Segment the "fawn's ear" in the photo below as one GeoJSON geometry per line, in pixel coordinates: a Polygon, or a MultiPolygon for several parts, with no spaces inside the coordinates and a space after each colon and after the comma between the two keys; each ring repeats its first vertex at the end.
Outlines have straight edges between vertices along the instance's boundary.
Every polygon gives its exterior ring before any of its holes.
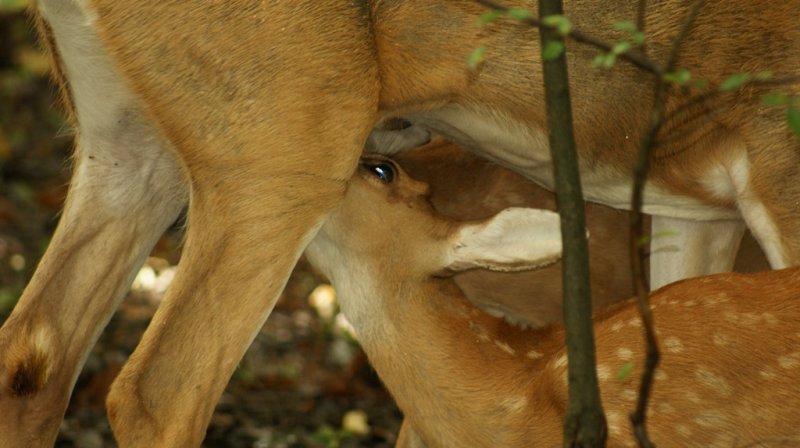
{"type": "Polygon", "coordinates": [[[559,215],[553,211],[527,208],[507,208],[493,217],[479,223],[464,224],[452,238],[445,271],[455,272],[473,268],[483,268],[496,271],[516,271],[532,269],[554,263],[560,259],[562,254],[562,246],[559,215]]]}

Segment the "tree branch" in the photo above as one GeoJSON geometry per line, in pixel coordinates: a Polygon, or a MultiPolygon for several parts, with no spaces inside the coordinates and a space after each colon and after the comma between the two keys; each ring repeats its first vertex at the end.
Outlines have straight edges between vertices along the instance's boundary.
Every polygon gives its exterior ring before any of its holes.
{"type": "MultiPolygon", "coordinates": [[[[665,72],[658,66],[634,49],[618,54],[619,59],[626,61],[641,69],[654,74],[660,76],[665,72]]],[[[574,28],[566,37],[576,42],[592,46],[606,52],[610,52],[614,46],[612,45],[587,35],[574,28]]],[[[522,20],[525,23],[541,30],[552,30],[554,28],[543,23],[537,18],[530,17],[522,20]]],[[[475,2],[495,10],[508,13],[509,9],[490,0],[474,0],[475,2]]],[[[542,16],[540,11],[540,18],[542,16]]]]}
{"type": "MultiPolygon", "coordinates": [[[[644,33],[646,25],[646,8],[647,0],[639,0],[638,5],[637,16],[637,20],[636,22],[638,31],[644,33]]],[[[645,48],[643,43],[641,49],[642,54],[646,57],[646,53],[645,48]]]]}
{"type": "MultiPolygon", "coordinates": [[[[643,36],[645,32],[646,22],[646,14],[647,0],[639,0],[638,4],[636,25],[638,30],[643,36]]],[[[645,38],[638,47],[630,51],[638,51],[642,58],[648,61],[650,61],[647,50],[647,43],[645,38]]],[[[659,76],[663,76],[663,71],[661,74],[656,74],[659,76]]]]}
{"type": "MultiPolygon", "coordinates": [[[[647,348],[644,370],[642,374],[637,406],[630,416],[636,438],[640,447],[649,448],[654,447],[647,434],[646,425],[646,413],[654,376],[660,357],[658,343],[653,324],[652,313],[649,302],[649,287],[644,270],[646,251],[643,236],[644,232],[642,210],[643,190],[648,174],[652,150],[658,133],[663,123],[666,105],[666,96],[669,84],[659,75],[655,81],[654,101],[648,129],[644,136],[638,160],[634,170],[634,181],[632,199],[631,230],[631,261],[634,278],[634,285],[644,329],[647,348]]],[[[664,67],[664,73],[670,73],[674,68],[680,48],[705,0],[696,0],[687,15],[678,34],[673,42],[671,50],[664,67]]]]}

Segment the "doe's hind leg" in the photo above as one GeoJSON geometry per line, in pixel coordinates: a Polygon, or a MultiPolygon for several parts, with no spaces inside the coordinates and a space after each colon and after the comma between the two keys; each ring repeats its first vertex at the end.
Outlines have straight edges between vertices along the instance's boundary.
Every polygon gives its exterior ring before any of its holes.
{"type": "Polygon", "coordinates": [[[763,250],[772,268],[776,269],[800,265],[800,139],[787,130],[774,140],[763,139],[758,142],[748,142],[749,150],[747,156],[737,161],[738,176],[734,176],[738,206],[749,228],[763,250]]]}

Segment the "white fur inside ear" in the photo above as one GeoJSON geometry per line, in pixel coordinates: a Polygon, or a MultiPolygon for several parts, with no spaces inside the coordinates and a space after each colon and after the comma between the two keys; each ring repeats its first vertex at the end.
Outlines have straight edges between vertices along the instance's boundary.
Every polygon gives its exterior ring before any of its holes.
{"type": "Polygon", "coordinates": [[[483,223],[465,225],[456,234],[451,251],[447,268],[452,271],[459,271],[474,268],[484,268],[497,271],[515,271],[532,269],[554,263],[560,259],[562,254],[562,246],[559,215],[553,211],[527,208],[508,208],[483,223]]]}

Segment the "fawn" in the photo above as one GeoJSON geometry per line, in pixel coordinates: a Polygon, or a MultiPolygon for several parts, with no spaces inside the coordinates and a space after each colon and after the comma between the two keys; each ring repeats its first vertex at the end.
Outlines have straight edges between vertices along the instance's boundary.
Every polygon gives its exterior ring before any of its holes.
{"type": "MultiPolygon", "coordinates": [[[[460,222],[438,216],[427,201],[427,185],[409,177],[389,159],[365,156],[341,204],[305,251],[310,261],[326,274],[337,289],[343,313],[350,319],[368,357],[406,416],[397,445],[403,447],[501,447],[559,446],[566,399],[566,359],[563,329],[560,325],[525,331],[486,314],[468,302],[449,274],[474,267],[506,271],[536,268],[555,261],[560,245],[558,215],[545,211],[512,207],[484,221],[460,222]]],[[[663,352],[650,404],[649,434],[658,446],[781,446],[800,442],[798,396],[800,392],[800,268],[754,274],[723,274],[678,282],[652,294],[652,305],[663,352]]],[[[601,312],[595,319],[598,373],[609,430],[609,446],[636,446],[625,417],[636,401],[644,349],[641,323],[636,305],[628,301],[601,312]],[[619,376],[629,363],[633,368],[628,376],[619,376]]]]}

